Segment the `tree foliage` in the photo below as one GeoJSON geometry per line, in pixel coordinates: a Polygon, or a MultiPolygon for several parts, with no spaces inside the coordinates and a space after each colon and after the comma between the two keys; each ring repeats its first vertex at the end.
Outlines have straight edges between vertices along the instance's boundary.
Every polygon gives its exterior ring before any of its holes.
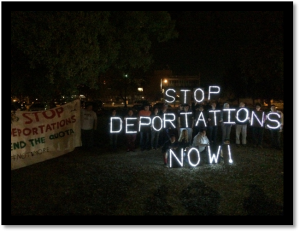
{"type": "Polygon", "coordinates": [[[251,45],[243,49],[243,56],[241,60],[241,64],[243,75],[246,76],[249,81],[248,89],[252,91],[247,94],[254,99],[260,98],[269,100],[272,99],[283,99],[283,78],[284,74],[283,65],[283,12],[264,12],[261,15],[262,20],[266,23],[262,24],[253,24],[256,34],[253,35],[254,39],[251,45]]]}
{"type": "Polygon", "coordinates": [[[39,95],[44,97],[56,93],[70,94],[77,90],[77,86],[82,85],[97,89],[99,82],[99,77],[109,70],[119,70],[119,72],[128,72],[133,69],[142,69],[147,70],[152,61],[152,57],[149,51],[153,43],[166,41],[178,35],[174,29],[175,23],[167,12],[159,11],[101,11],[63,12],[13,11],[11,15],[11,49],[12,93],[23,94],[39,95]],[[30,86],[30,92],[28,83],[39,83],[36,87],[30,86]]]}
{"type": "Polygon", "coordinates": [[[228,68],[224,85],[226,90],[235,92],[235,98],[248,97],[254,99],[264,99],[267,101],[274,99],[278,100],[283,98],[283,76],[284,78],[283,62],[283,12],[256,12],[256,22],[249,24],[253,28],[248,36],[248,43],[241,46],[238,59],[232,61],[232,65],[228,68]]]}

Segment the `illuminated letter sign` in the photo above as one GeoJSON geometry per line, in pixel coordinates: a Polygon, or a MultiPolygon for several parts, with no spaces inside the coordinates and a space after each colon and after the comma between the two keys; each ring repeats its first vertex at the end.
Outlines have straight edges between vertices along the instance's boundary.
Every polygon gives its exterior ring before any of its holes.
{"type": "Polygon", "coordinates": [[[240,122],[244,122],[248,119],[249,115],[248,117],[249,113],[249,112],[246,108],[242,108],[237,111],[236,119],[240,122]],[[245,117],[242,121],[241,119],[240,121],[239,114],[243,109],[246,113],[245,117]]]}
{"type": "Polygon", "coordinates": [[[110,120],[111,118],[110,123],[110,133],[119,133],[122,129],[122,119],[119,117],[111,117],[110,120]],[[115,120],[119,120],[120,124],[119,122],[120,127],[119,125],[119,130],[113,130],[113,121],[115,120]]]}
{"type": "Polygon", "coordinates": [[[227,112],[228,114],[228,120],[226,123],[225,121],[222,123],[227,124],[235,124],[234,120],[233,123],[231,120],[230,122],[231,116],[230,111],[235,111],[235,109],[226,108],[222,110],[225,111],[229,111],[227,112]]]}
{"type": "Polygon", "coordinates": [[[153,116],[152,123],[152,128],[156,131],[160,131],[161,130],[163,125],[162,124],[163,124],[162,121],[161,117],[157,116],[155,116],[154,118],[153,116]],[[161,120],[160,121],[161,123],[160,122],[161,127],[159,129],[155,128],[154,122],[155,118],[156,120],[157,118],[161,120]]]}
{"type": "Polygon", "coordinates": [[[200,113],[197,120],[195,125],[198,126],[199,121],[203,121],[205,126],[206,127],[207,127],[203,113],[204,112],[200,112],[200,113]]]}
{"type": "Polygon", "coordinates": [[[186,89],[181,89],[180,92],[181,90],[180,96],[180,100],[181,104],[190,104],[191,99],[191,95],[190,91],[192,90],[186,89]]]}
{"type": "Polygon", "coordinates": [[[280,119],[279,121],[280,117],[280,114],[276,112],[270,112],[267,116],[267,120],[271,122],[273,125],[273,122],[277,124],[277,126],[272,126],[268,123],[267,122],[267,127],[270,129],[278,129],[280,126],[280,119]],[[277,115],[278,119],[278,120],[273,119],[273,114],[276,118],[277,115]]]}
{"type": "Polygon", "coordinates": [[[146,116],[140,116],[139,130],[140,132],[141,126],[147,126],[151,124],[151,118],[146,116]],[[147,119],[148,121],[147,123],[141,122],[143,121],[141,120],[146,121],[142,119],[147,119]]]}
{"type": "Polygon", "coordinates": [[[175,128],[177,127],[171,122],[175,121],[176,117],[175,119],[175,114],[173,113],[165,113],[164,116],[164,128],[166,128],[166,122],[170,122],[174,129],[175,128]],[[173,119],[168,119],[165,117],[169,116],[169,115],[173,117],[173,119]]]}
{"type": "Polygon", "coordinates": [[[214,126],[218,125],[217,124],[217,120],[216,115],[217,112],[220,112],[220,110],[209,110],[209,112],[213,112],[214,116],[214,126]]]}
{"type": "Polygon", "coordinates": [[[194,100],[199,103],[203,101],[204,99],[204,91],[200,88],[198,88],[194,90],[194,100]],[[200,100],[197,98],[199,94],[199,90],[201,92],[202,96],[202,98],[200,100]]]}
{"type": "Polygon", "coordinates": [[[253,126],[259,126],[257,125],[259,122],[260,127],[263,127],[264,119],[264,112],[262,111],[252,111],[251,120],[250,125],[253,126]],[[260,121],[258,117],[258,115],[261,119],[260,121]],[[254,116],[256,119],[256,121],[254,121],[254,116]]]}
{"type": "MultiPolygon", "coordinates": [[[[188,160],[190,166],[195,167],[200,164],[201,159],[200,154],[198,149],[194,147],[193,147],[191,148],[190,148],[187,154],[188,160]],[[190,156],[192,152],[196,152],[197,156],[197,162],[192,164],[190,156]]],[[[172,157],[176,157],[175,158],[178,164],[182,167],[183,167],[183,148],[181,148],[180,152],[181,156],[179,161],[179,159],[176,155],[174,151],[171,148],[169,151],[169,166],[172,167],[172,157]]],[[[214,153],[211,156],[211,150],[209,145],[207,148],[208,149],[209,163],[212,164],[213,162],[218,163],[219,155],[221,151],[221,146],[218,147],[218,151],[216,156],[214,153]]],[[[227,145],[228,151],[229,161],[227,162],[232,163],[233,163],[233,161],[231,157],[230,145],[227,145]]]]}
{"type": "Polygon", "coordinates": [[[131,133],[137,133],[137,131],[128,131],[128,127],[130,126],[134,126],[136,124],[128,124],[128,120],[137,120],[137,117],[128,117],[125,119],[126,127],[126,134],[131,133]]]}
{"type": "Polygon", "coordinates": [[[210,97],[211,93],[216,94],[220,93],[220,87],[218,86],[209,86],[208,100],[210,100],[210,97]],[[217,89],[217,92],[212,92],[214,91],[210,90],[214,88],[217,89]]]}
{"type": "Polygon", "coordinates": [[[175,89],[167,89],[165,93],[165,102],[170,103],[176,102],[175,101],[176,92],[175,89]],[[174,92],[174,95],[169,95],[170,90],[171,91],[174,92]],[[170,99],[166,99],[166,97],[172,98],[170,99]]]}

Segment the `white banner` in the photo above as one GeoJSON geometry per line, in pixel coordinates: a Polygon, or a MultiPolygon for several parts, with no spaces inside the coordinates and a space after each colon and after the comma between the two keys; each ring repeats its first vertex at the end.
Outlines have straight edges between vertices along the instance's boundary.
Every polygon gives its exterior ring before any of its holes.
{"type": "Polygon", "coordinates": [[[80,106],[80,101],[79,99],[61,106],[44,111],[17,111],[11,115],[11,170],[16,169],[40,162],[57,157],[75,150],[75,147],[81,146],[80,106]]]}

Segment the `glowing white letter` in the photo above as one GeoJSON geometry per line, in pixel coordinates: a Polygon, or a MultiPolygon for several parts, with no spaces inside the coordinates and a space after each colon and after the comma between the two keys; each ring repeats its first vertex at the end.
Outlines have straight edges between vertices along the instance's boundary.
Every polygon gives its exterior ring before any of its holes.
{"type": "Polygon", "coordinates": [[[176,92],[175,89],[167,89],[165,93],[166,97],[169,97],[173,99],[174,100],[169,100],[165,99],[165,100],[167,103],[171,103],[175,102],[175,97],[171,95],[168,94],[169,91],[173,91],[175,94],[176,96],[176,92]]]}
{"type": "Polygon", "coordinates": [[[119,117],[111,117],[110,120],[110,133],[119,133],[122,129],[122,119],[119,117]],[[117,131],[113,131],[113,120],[119,120],[120,124],[118,125],[120,125],[120,129],[117,131]]]}
{"type": "Polygon", "coordinates": [[[220,87],[218,86],[209,86],[208,100],[210,100],[210,95],[211,93],[218,94],[220,91],[220,87]],[[212,93],[211,88],[216,88],[217,90],[217,92],[213,92],[212,93]]]}

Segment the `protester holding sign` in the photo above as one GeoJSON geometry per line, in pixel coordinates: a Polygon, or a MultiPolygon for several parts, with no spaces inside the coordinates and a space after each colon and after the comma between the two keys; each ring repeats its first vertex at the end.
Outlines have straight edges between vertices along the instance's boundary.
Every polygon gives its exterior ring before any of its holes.
{"type": "Polygon", "coordinates": [[[127,152],[131,152],[129,151],[135,152],[135,146],[138,128],[138,124],[137,117],[136,118],[133,114],[133,110],[131,109],[129,109],[127,114],[124,118],[125,126],[130,126],[130,133],[126,133],[126,140],[127,152]]]}
{"type": "Polygon", "coordinates": [[[242,146],[246,147],[247,139],[246,141],[247,133],[247,124],[248,124],[250,119],[249,114],[249,112],[247,108],[245,108],[245,103],[240,101],[239,108],[236,112],[235,120],[236,124],[236,146],[239,147],[241,143],[240,142],[240,134],[242,138],[242,146]]]}
{"type": "Polygon", "coordinates": [[[94,144],[94,130],[98,129],[97,128],[97,116],[95,112],[93,111],[93,107],[92,103],[87,102],[85,105],[85,109],[81,108],[81,132],[82,148],[89,150],[90,150],[93,148],[94,144]]]}
{"type": "MultiPolygon", "coordinates": [[[[110,133],[110,146],[112,151],[116,151],[117,150],[118,138],[118,133],[110,133]]],[[[119,129],[119,125],[116,123],[112,123],[114,122],[109,121],[109,126],[112,131],[117,131],[119,129]]],[[[116,109],[112,109],[111,116],[112,117],[118,117],[116,109]]]]}
{"type": "Polygon", "coordinates": [[[206,110],[205,112],[204,105],[202,104],[197,104],[195,107],[195,119],[194,117],[195,124],[194,122],[193,136],[197,135],[200,130],[207,130],[207,124],[208,114],[206,110]]]}
{"type": "Polygon", "coordinates": [[[150,115],[151,117],[151,111],[149,110],[149,106],[147,103],[145,106],[144,104],[144,109],[139,111],[139,122],[140,140],[140,147],[141,151],[148,150],[150,150],[151,144],[150,145],[151,127],[151,120],[150,115]],[[149,120],[143,120],[147,118],[144,118],[142,117],[149,117],[149,120]]]}
{"type": "Polygon", "coordinates": [[[179,113],[178,118],[178,126],[179,134],[181,134],[181,131],[185,129],[188,131],[188,134],[190,146],[192,143],[192,139],[194,123],[194,116],[193,112],[188,108],[190,108],[189,104],[184,104],[183,106],[183,110],[179,113]]]}
{"type": "Polygon", "coordinates": [[[270,133],[271,143],[271,147],[272,147],[279,150],[281,149],[281,134],[283,127],[283,114],[281,111],[277,110],[276,109],[275,105],[271,105],[271,110],[267,116],[266,125],[267,123],[267,129],[269,129],[270,133]]]}
{"type": "Polygon", "coordinates": [[[222,145],[225,144],[230,144],[230,135],[232,126],[234,123],[234,121],[230,121],[234,119],[235,118],[231,118],[231,112],[227,110],[229,110],[229,103],[224,103],[223,108],[223,109],[221,112],[220,120],[221,124],[222,132],[222,145]]]}
{"type": "MultiPolygon", "coordinates": [[[[172,135],[172,128],[168,123],[168,126],[167,127],[163,127],[160,131],[159,138],[159,146],[163,146],[166,141],[169,140],[170,136],[171,133],[172,135]]],[[[170,113],[169,108],[168,110],[168,105],[166,104],[164,104],[163,108],[160,113],[161,118],[164,118],[164,114],[170,113]]]]}
{"type": "Polygon", "coordinates": [[[153,113],[151,115],[152,122],[151,129],[151,148],[157,150],[158,148],[158,144],[159,140],[160,130],[162,127],[162,121],[160,117],[158,108],[154,108],[153,113]]]}
{"type": "Polygon", "coordinates": [[[263,148],[263,144],[262,146],[263,141],[264,127],[265,117],[264,113],[261,109],[261,105],[260,103],[256,103],[254,112],[253,110],[251,116],[251,118],[250,127],[251,125],[252,135],[253,145],[254,147],[263,148]]]}
{"type": "Polygon", "coordinates": [[[220,120],[220,110],[217,110],[216,107],[216,102],[214,101],[212,102],[211,103],[211,109],[208,110],[208,120],[207,127],[208,137],[211,145],[212,144],[216,144],[217,142],[218,127],[218,123],[220,120]]]}

